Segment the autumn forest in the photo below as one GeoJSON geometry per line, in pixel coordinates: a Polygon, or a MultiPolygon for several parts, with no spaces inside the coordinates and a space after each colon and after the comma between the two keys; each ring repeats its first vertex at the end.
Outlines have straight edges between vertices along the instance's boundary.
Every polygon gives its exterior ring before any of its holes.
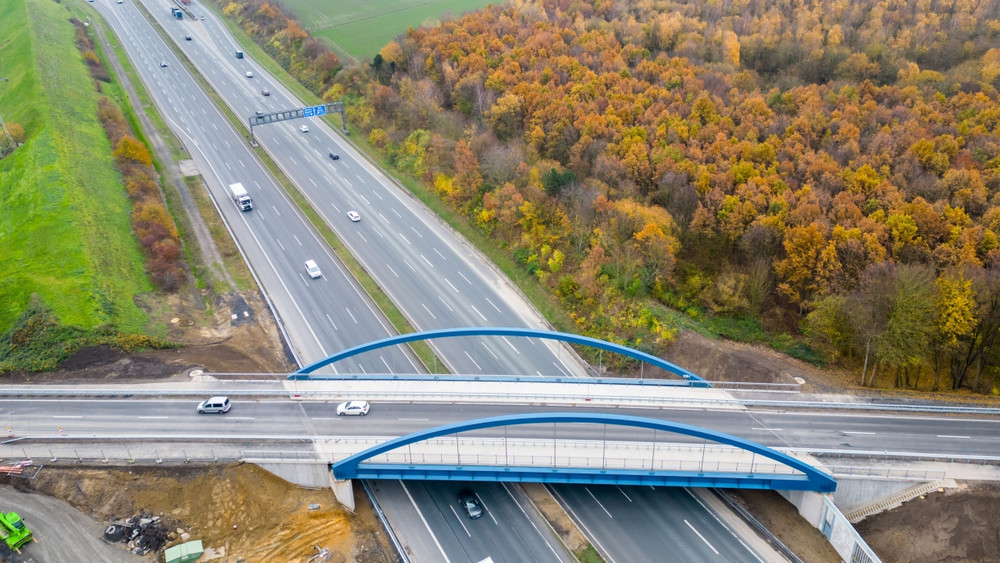
{"type": "MultiPolygon", "coordinates": [[[[446,202],[508,251],[566,309],[576,326],[560,328],[660,352],[681,326],[702,325],[731,338],[763,342],[813,362],[848,366],[862,385],[932,390],[963,389],[993,394],[1000,385],[1000,109],[1000,3],[996,0],[832,0],[588,1],[534,0],[495,5],[430,28],[411,29],[362,66],[342,67],[320,93],[348,104],[348,118],[399,171],[424,180],[446,202]]],[[[244,22],[258,16],[243,2],[244,22]]]]}

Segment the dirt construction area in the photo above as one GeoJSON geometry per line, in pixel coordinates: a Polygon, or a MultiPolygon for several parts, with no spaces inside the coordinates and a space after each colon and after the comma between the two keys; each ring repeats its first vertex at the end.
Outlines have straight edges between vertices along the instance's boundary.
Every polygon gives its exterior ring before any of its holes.
{"type": "MultiPolygon", "coordinates": [[[[309,490],[293,486],[254,465],[204,467],[111,468],[107,467],[45,467],[34,480],[5,477],[0,486],[0,510],[22,512],[29,527],[34,526],[38,541],[24,548],[25,561],[56,562],[83,560],[65,557],[67,553],[94,553],[102,561],[162,561],[162,551],[142,557],[130,554],[125,543],[109,544],[100,539],[108,523],[143,513],[159,517],[169,532],[167,547],[188,538],[201,540],[208,550],[200,561],[238,562],[309,561],[321,547],[329,549],[331,562],[387,562],[399,560],[361,490],[356,490],[357,512],[353,514],[340,509],[329,489],[309,490]],[[100,556],[98,549],[115,555],[100,556]]],[[[217,298],[211,310],[200,316],[180,300],[160,314],[171,329],[169,337],[185,347],[127,355],[105,348],[83,349],[53,374],[8,374],[7,381],[96,382],[118,383],[171,379],[186,380],[188,371],[197,368],[212,372],[287,372],[293,369],[265,306],[251,295],[230,294],[217,298]]],[[[886,562],[1000,561],[996,523],[1000,510],[1000,486],[970,486],[965,489],[934,494],[862,522],[857,529],[886,562]]],[[[737,379],[785,383],[799,376],[806,380],[805,392],[844,392],[841,383],[807,364],[752,346],[715,341],[685,332],[671,351],[669,359],[711,379],[737,379]]],[[[840,561],[824,539],[776,493],[740,493],[737,498],[804,561],[822,563],[840,561]]],[[[579,546],[583,540],[561,511],[543,505],[542,511],[569,546],[579,546]]]]}

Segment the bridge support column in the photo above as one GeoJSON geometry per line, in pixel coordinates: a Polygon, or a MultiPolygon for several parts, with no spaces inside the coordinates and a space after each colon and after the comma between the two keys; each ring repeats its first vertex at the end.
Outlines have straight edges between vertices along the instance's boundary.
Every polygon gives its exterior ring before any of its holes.
{"type": "Polygon", "coordinates": [[[331,476],[331,486],[337,500],[340,503],[351,512],[355,512],[355,503],[352,480],[337,480],[331,476]]]}

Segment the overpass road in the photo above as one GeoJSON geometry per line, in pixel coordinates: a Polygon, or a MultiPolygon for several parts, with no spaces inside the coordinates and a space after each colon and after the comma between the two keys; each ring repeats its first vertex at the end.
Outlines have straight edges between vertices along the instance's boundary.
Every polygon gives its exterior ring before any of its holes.
{"type": "MultiPolygon", "coordinates": [[[[88,436],[201,437],[222,440],[335,437],[393,437],[445,424],[507,414],[563,412],[566,408],[519,405],[490,405],[374,403],[367,417],[339,417],[334,413],[336,402],[280,400],[237,401],[226,416],[198,415],[191,400],[133,399],[117,400],[74,399],[68,400],[28,399],[0,399],[0,422],[7,420],[16,436],[58,436],[60,426],[65,436],[88,436]]],[[[771,412],[691,409],[595,408],[588,411],[650,417],[717,430],[773,447],[906,452],[956,456],[1000,456],[1000,420],[995,418],[939,417],[912,415],[885,415],[852,412],[842,413],[771,412]]],[[[602,439],[631,441],[652,439],[641,430],[593,425],[564,425],[558,429],[558,439],[602,439]]],[[[469,432],[465,436],[552,439],[552,425],[512,426],[506,431],[491,429],[469,432]]],[[[682,443],[693,441],[683,436],[661,436],[657,439],[682,443]]]]}

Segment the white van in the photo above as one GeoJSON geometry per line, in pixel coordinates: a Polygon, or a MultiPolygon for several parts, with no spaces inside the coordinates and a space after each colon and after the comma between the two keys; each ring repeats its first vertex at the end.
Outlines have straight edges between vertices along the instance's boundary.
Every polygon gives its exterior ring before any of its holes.
{"type": "Polygon", "coordinates": [[[213,413],[217,413],[221,414],[229,411],[231,407],[231,403],[227,396],[215,396],[201,402],[196,409],[199,414],[213,413]]]}

